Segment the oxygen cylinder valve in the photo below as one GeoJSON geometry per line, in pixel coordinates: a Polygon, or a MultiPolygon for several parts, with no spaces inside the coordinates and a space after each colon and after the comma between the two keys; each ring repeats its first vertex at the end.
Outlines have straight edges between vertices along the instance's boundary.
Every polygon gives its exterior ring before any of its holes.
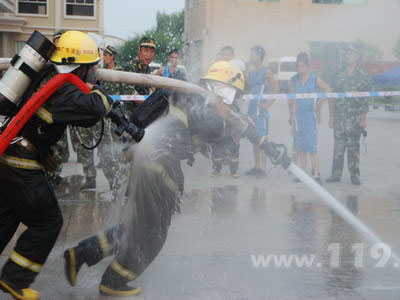
{"type": "Polygon", "coordinates": [[[9,116],[13,116],[17,110],[18,105],[29,86],[38,78],[40,73],[56,48],[55,45],[39,32],[35,30],[25,45],[19,53],[14,56],[10,63],[11,67],[7,71],[0,82],[0,115],[9,116]]]}

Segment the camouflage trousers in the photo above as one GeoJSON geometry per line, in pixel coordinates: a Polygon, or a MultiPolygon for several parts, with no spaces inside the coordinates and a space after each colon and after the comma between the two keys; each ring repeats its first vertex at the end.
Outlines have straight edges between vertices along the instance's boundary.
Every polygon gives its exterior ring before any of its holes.
{"type": "Polygon", "coordinates": [[[334,131],[334,148],[332,170],[332,177],[339,179],[341,178],[344,164],[344,155],[347,149],[347,160],[348,168],[351,178],[359,179],[360,175],[359,163],[360,161],[360,130],[349,130],[340,126],[335,126],[334,131]]]}
{"type": "Polygon", "coordinates": [[[214,170],[219,171],[222,169],[222,165],[224,162],[228,164],[230,169],[231,174],[235,174],[237,172],[239,163],[239,145],[230,135],[229,137],[223,138],[216,142],[211,145],[211,155],[213,167],[214,170]]]}
{"type": "MultiPolygon", "coordinates": [[[[126,185],[127,175],[129,171],[129,164],[124,162],[123,154],[122,150],[123,146],[118,137],[114,132],[116,126],[108,119],[104,119],[104,129],[101,142],[97,149],[98,149],[98,156],[100,159],[99,167],[102,168],[104,174],[109,184],[109,186],[115,196],[120,192],[122,187],[126,185]]],[[[101,130],[101,121],[95,127],[93,133],[97,141],[100,138],[101,130]]]]}
{"type": "Polygon", "coordinates": [[[71,126],[70,128],[71,140],[73,149],[77,154],[77,162],[82,164],[83,170],[86,180],[86,181],[91,180],[95,180],[97,174],[94,162],[94,151],[86,149],[82,147],[81,143],[88,147],[93,146],[94,135],[93,132],[93,128],[85,128],[81,127],[71,126]]]}
{"type": "Polygon", "coordinates": [[[52,148],[53,156],[56,160],[57,162],[57,166],[55,170],[52,175],[54,178],[60,176],[60,175],[62,171],[62,163],[67,163],[69,158],[69,151],[67,135],[67,131],[65,131],[62,137],[52,148]]]}

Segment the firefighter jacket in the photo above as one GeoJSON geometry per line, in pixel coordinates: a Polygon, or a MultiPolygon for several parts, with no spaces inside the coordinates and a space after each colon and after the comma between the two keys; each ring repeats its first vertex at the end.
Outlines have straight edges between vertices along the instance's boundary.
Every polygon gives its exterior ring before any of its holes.
{"type": "MultiPolygon", "coordinates": [[[[83,93],[78,87],[70,83],[67,83],[62,86],[42,105],[25,125],[20,132],[0,158],[0,178],[10,181],[29,183],[33,184],[44,180],[45,176],[45,166],[48,162],[51,152],[50,148],[62,137],[67,125],[73,125],[83,127],[90,127],[94,125],[111,110],[112,99],[105,94],[101,89],[96,87],[88,94],[83,93]]],[[[46,75],[32,92],[31,95],[42,86],[51,78],[56,75],[56,71],[51,71],[46,75]]]]}

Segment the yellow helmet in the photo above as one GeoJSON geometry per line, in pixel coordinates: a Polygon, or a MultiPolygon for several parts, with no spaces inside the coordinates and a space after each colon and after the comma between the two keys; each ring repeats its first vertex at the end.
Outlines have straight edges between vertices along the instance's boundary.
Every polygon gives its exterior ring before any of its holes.
{"type": "Polygon", "coordinates": [[[58,42],[56,50],[53,55],[50,59],[53,63],[60,65],[74,65],[91,64],[95,64],[99,62],[100,58],[98,47],[95,41],[88,35],[82,32],[78,31],[67,31],[61,35],[59,42],[58,42]]]}
{"type": "Polygon", "coordinates": [[[242,72],[237,68],[228,62],[226,61],[218,61],[212,65],[209,69],[207,73],[201,80],[212,80],[224,83],[234,87],[242,91],[244,90],[244,76],[242,72]]]}

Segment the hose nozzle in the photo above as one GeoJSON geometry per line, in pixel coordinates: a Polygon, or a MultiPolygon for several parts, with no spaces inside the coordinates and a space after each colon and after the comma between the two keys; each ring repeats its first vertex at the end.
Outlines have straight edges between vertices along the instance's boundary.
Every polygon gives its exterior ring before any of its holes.
{"type": "Polygon", "coordinates": [[[126,133],[137,143],[139,143],[143,138],[145,133],[144,129],[143,129],[128,121],[122,113],[115,109],[111,109],[111,110],[107,115],[107,117],[111,119],[111,121],[117,125],[117,127],[114,132],[117,136],[121,137],[122,141],[126,143],[126,137],[123,136],[124,133],[126,133]]]}

